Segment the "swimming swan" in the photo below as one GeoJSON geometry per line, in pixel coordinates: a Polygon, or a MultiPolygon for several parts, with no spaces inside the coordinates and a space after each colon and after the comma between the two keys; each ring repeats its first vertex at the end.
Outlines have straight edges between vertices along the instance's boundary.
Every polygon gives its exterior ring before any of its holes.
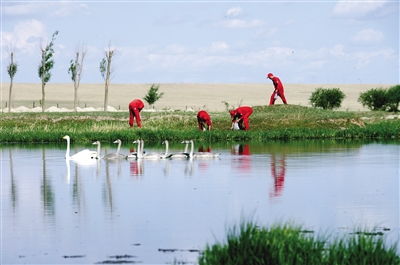
{"type": "Polygon", "coordinates": [[[180,143],[185,144],[186,144],[184,152],[171,154],[168,155],[167,158],[174,159],[186,159],[190,158],[190,154],[187,152],[189,141],[183,141],[180,143]]]}
{"type": "Polygon", "coordinates": [[[125,155],[120,154],[120,150],[122,142],[120,139],[118,139],[112,143],[117,143],[118,145],[116,153],[112,153],[108,154],[103,157],[105,159],[111,160],[122,159],[126,157],[125,155]]]}
{"type": "Polygon", "coordinates": [[[156,160],[160,159],[162,154],[160,153],[146,153],[142,150],[144,150],[144,140],[140,140],[141,142],[141,158],[143,159],[152,160],[156,160]]]}
{"type": "Polygon", "coordinates": [[[220,153],[204,152],[198,152],[194,153],[194,141],[192,140],[190,140],[191,148],[191,152],[190,150],[189,157],[192,158],[202,159],[213,158],[218,158],[220,155],[220,153]]]}
{"type": "Polygon", "coordinates": [[[70,155],[70,137],[67,135],[63,137],[67,142],[67,147],[65,157],[66,159],[76,161],[89,160],[98,158],[98,152],[87,149],[81,151],[71,156],[70,155]]]}
{"type": "Polygon", "coordinates": [[[168,151],[169,153],[169,144],[168,140],[165,140],[161,143],[164,144],[165,144],[165,152],[160,154],[160,158],[163,159],[164,159],[168,158],[169,154],[168,151]]]}
{"type": "Polygon", "coordinates": [[[137,148],[137,152],[133,152],[126,156],[126,159],[138,159],[142,158],[141,143],[141,141],[139,139],[132,142],[138,145],[137,148]]]}

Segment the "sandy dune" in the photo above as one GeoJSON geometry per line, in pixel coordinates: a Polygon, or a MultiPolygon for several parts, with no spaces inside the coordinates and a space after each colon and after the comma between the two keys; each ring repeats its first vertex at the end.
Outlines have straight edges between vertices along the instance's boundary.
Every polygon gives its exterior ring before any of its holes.
{"type": "MultiPolygon", "coordinates": [[[[160,84],[160,92],[164,92],[164,96],[155,104],[155,109],[191,109],[195,110],[204,109],[211,111],[218,111],[225,110],[225,102],[236,106],[240,104],[253,106],[258,105],[266,105],[273,90],[272,82],[267,81],[261,84],[160,84]]],[[[380,87],[386,88],[392,86],[390,84],[289,84],[284,84],[286,97],[289,104],[294,104],[306,106],[310,106],[309,99],[310,95],[316,88],[321,87],[327,88],[338,87],[345,93],[346,97],[342,104],[341,110],[365,110],[358,101],[359,94],[369,89],[380,87]]],[[[128,103],[135,98],[143,98],[146,94],[151,84],[111,84],[109,91],[109,105],[122,110],[127,109],[128,103]]],[[[34,106],[38,107],[41,96],[41,84],[16,83],[13,87],[13,108],[24,106],[30,108],[34,106]]],[[[58,105],[59,108],[64,108],[71,109],[73,105],[73,87],[72,83],[64,84],[59,84],[49,83],[46,87],[46,108],[58,105]]],[[[81,84],[79,91],[79,107],[83,107],[99,108],[103,106],[104,94],[104,84],[81,84]]],[[[9,84],[3,83],[1,87],[1,106],[4,108],[8,99],[9,84]]],[[[277,99],[277,104],[282,104],[281,100],[277,99]]]]}

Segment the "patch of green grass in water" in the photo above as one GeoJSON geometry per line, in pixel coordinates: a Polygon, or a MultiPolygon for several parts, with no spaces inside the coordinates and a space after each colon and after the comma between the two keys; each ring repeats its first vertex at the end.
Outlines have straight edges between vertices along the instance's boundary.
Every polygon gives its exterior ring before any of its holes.
{"type": "Polygon", "coordinates": [[[229,230],[225,242],[208,245],[199,258],[199,265],[236,265],[240,264],[253,265],[336,265],[378,265],[382,264],[389,265],[400,265],[400,258],[396,251],[396,245],[390,246],[386,245],[382,236],[369,236],[362,233],[343,237],[343,238],[331,240],[327,237],[317,236],[311,231],[307,231],[298,226],[288,225],[280,225],[267,228],[258,227],[255,223],[250,222],[246,222],[229,230]]]}

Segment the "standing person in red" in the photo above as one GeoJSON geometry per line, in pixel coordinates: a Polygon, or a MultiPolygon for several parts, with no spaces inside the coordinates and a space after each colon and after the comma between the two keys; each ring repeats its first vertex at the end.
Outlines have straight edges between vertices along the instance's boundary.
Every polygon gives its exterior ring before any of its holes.
{"type": "Polygon", "coordinates": [[[247,106],[241,106],[234,110],[231,110],[229,111],[232,119],[232,129],[234,128],[234,124],[237,123],[238,123],[240,129],[243,130],[249,130],[249,118],[252,113],[253,113],[253,109],[251,107],[247,106]]]}
{"type": "Polygon", "coordinates": [[[278,77],[274,76],[272,73],[268,73],[267,78],[271,79],[274,85],[274,87],[275,89],[270,98],[270,102],[269,105],[274,105],[276,98],[279,96],[282,100],[284,104],[288,104],[287,103],[284,93],[284,89],[283,85],[278,77]]]}
{"type": "Polygon", "coordinates": [[[197,117],[199,129],[203,131],[207,130],[211,130],[212,124],[211,118],[209,114],[206,111],[202,110],[198,112],[197,117]]]}
{"type": "Polygon", "coordinates": [[[142,127],[140,115],[140,111],[144,108],[144,104],[140,99],[136,99],[132,101],[131,101],[129,105],[129,110],[130,116],[129,123],[130,127],[133,127],[134,119],[136,119],[137,126],[140,128],[142,127]]]}

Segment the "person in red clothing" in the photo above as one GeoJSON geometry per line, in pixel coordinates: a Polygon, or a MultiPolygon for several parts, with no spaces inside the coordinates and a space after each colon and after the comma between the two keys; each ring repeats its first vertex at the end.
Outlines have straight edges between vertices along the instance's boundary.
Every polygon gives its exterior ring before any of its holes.
{"type": "Polygon", "coordinates": [[[200,130],[204,131],[207,130],[211,130],[212,124],[211,118],[209,114],[205,111],[204,110],[200,110],[197,115],[198,125],[200,130]]]}
{"type": "Polygon", "coordinates": [[[270,102],[269,105],[274,105],[276,98],[279,96],[282,100],[284,104],[288,104],[287,103],[284,93],[284,89],[283,85],[278,77],[274,76],[272,73],[268,73],[267,78],[271,79],[274,85],[274,87],[275,89],[270,98],[270,102]]]}
{"type": "Polygon", "coordinates": [[[232,130],[234,127],[235,123],[238,123],[239,127],[239,129],[244,130],[249,130],[249,118],[252,113],[253,113],[253,109],[251,107],[247,106],[241,106],[234,110],[231,110],[229,111],[232,119],[232,130]]]}
{"type": "Polygon", "coordinates": [[[134,119],[136,119],[137,126],[140,128],[142,127],[140,115],[140,111],[144,108],[144,103],[139,99],[135,99],[129,103],[129,110],[130,116],[129,123],[130,127],[133,127],[134,119]]]}

